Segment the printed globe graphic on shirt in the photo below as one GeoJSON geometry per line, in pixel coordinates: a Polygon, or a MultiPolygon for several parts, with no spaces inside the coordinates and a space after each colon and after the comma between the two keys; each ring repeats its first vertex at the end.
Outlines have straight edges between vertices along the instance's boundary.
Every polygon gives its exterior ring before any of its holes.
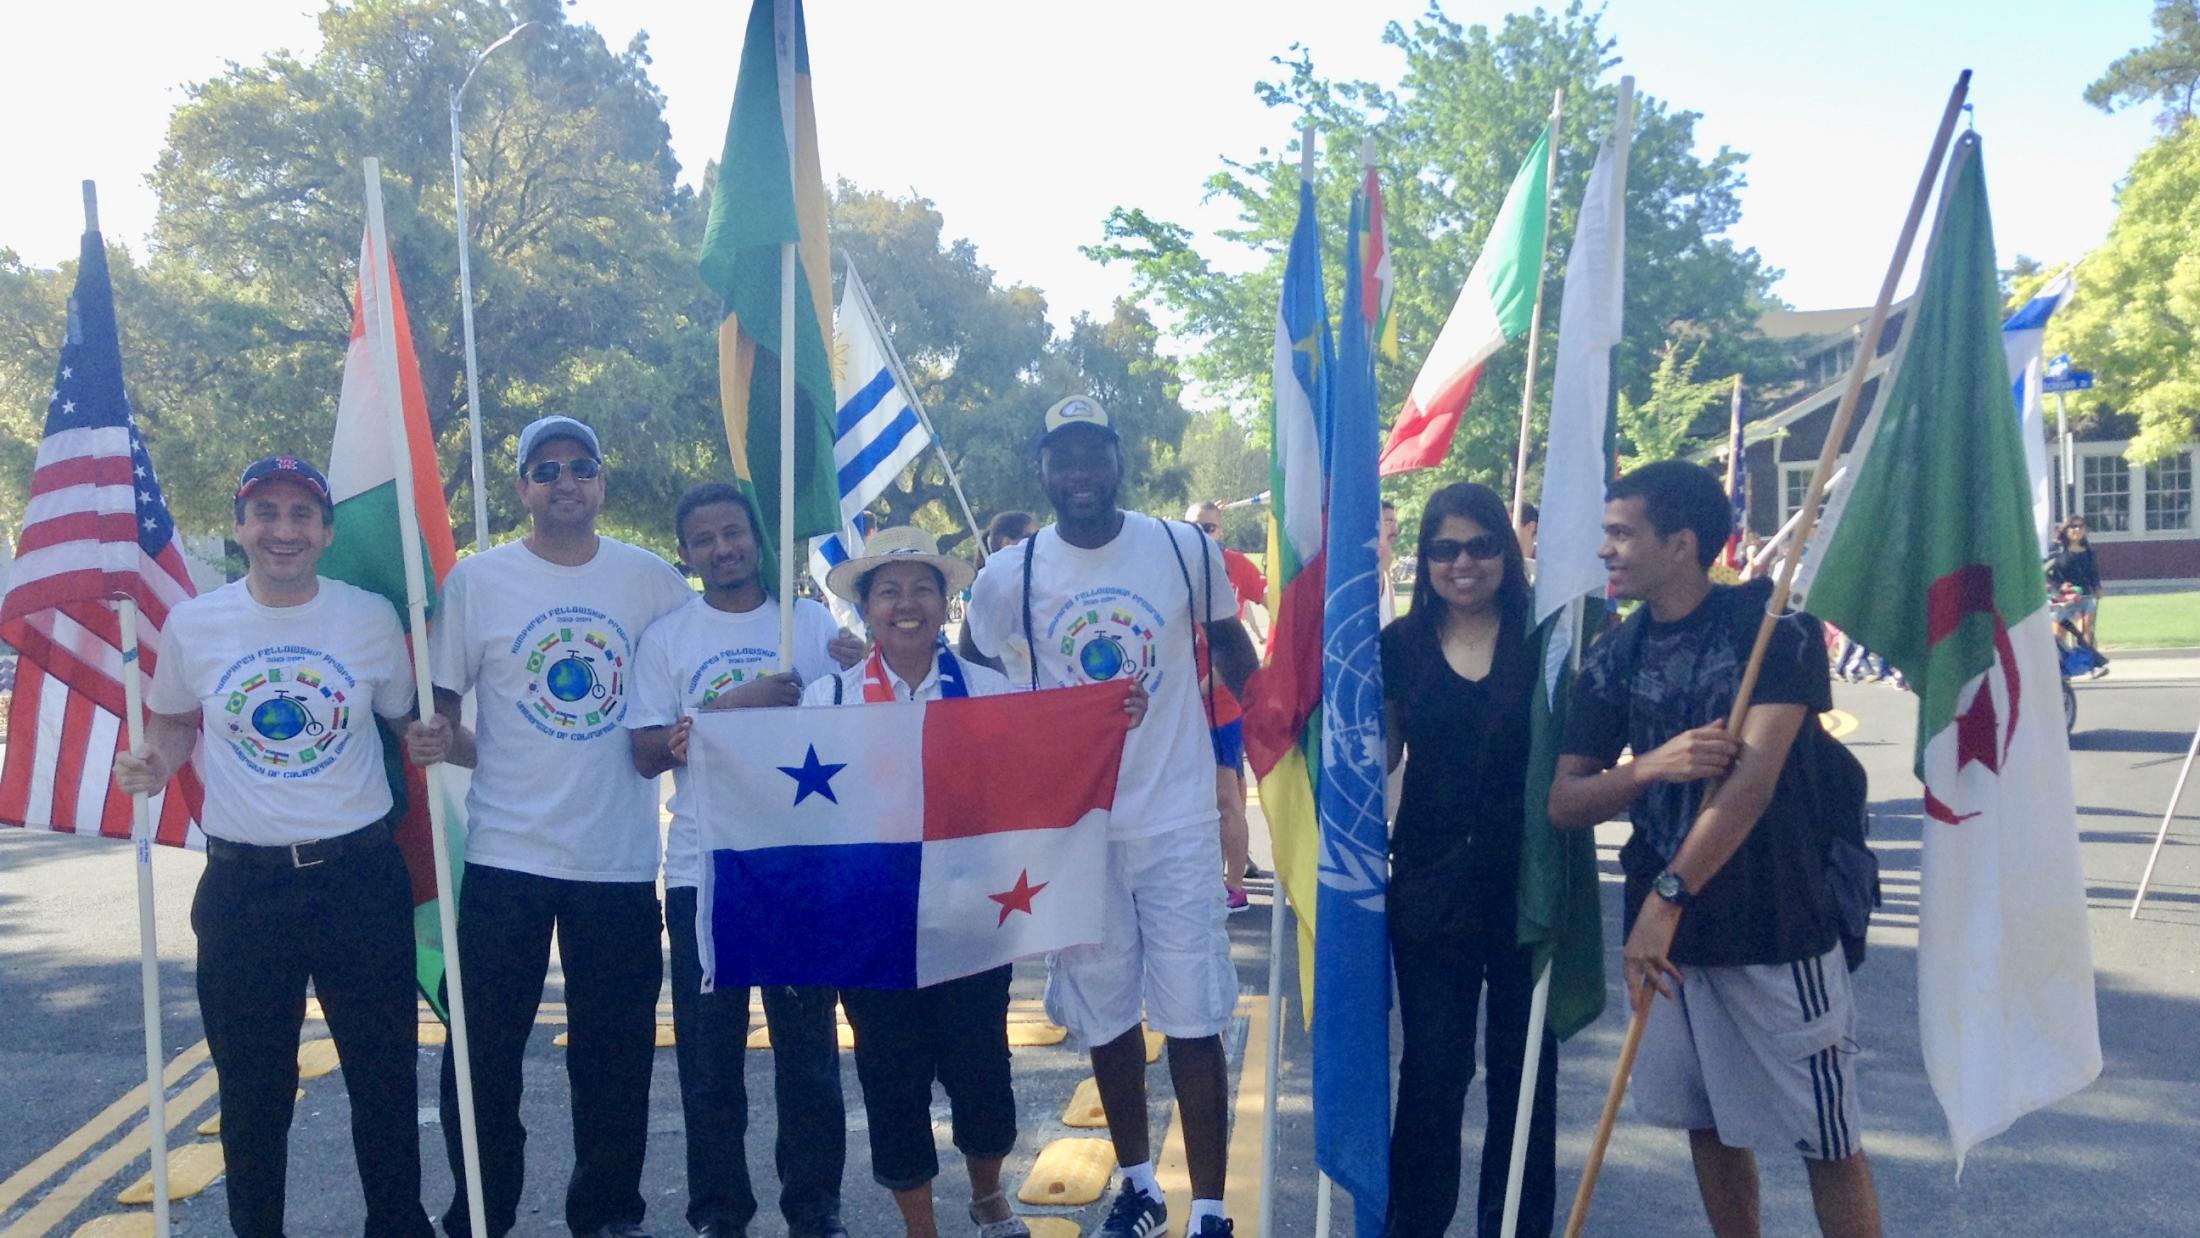
{"type": "Polygon", "coordinates": [[[223,706],[227,719],[217,734],[234,757],[254,772],[266,777],[305,778],[319,774],[339,757],[353,739],[350,693],[356,689],[356,679],[344,666],[325,653],[307,646],[285,645],[258,649],[231,663],[217,682],[217,692],[226,694],[223,706]]]}
{"type": "Polygon", "coordinates": [[[631,648],[625,628],[600,610],[582,606],[563,606],[544,612],[523,626],[509,653],[522,660],[525,676],[524,694],[515,704],[520,714],[539,731],[557,738],[593,739],[615,729],[623,713],[631,648]]]}
{"type": "Polygon", "coordinates": [[[1098,683],[1124,678],[1136,679],[1157,695],[1168,672],[1160,666],[1158,638],[1165,625],[1154,605],[1140,595],[1120,587],[1106,586],[1082,592],[1050,617],[1041,639],[1041,646],[1053,649],[1066,661],[1075,681],[1098,683]]]}

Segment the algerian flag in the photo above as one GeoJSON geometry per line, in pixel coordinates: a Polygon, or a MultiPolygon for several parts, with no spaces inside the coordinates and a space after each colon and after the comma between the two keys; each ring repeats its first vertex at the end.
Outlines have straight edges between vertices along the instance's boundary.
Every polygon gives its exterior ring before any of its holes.
{"type": "MultiPolygon", "coordinates": [[[[396,472],[388,415],[390,405],[373,358],[371,343],[381,326],[369,318],[387,304],[393,323],[413,493],[419,517],[420,544],[410,549],[422,558],[426,578],[438,587],[455,562],[455,548],[409,323],[395,267],[384,240],[370,231],[363,238],[353,320],[327,472],[334,504],[335,538],[320,562],[319,574],[382,594],[391,601],[402,624],[409,619],[396,472]],[[384,276],[370,297],[365,282],[384,276]]],[[[417,953],[416,974],[423,994],[441,1012],[440,987],[444,969],[425,776],[404,759],[393,728],[384,727],[385,767],[401,814],[396,832],[413,890],[417,953]]],[[[455,880],[462,863],[464,831],[463,805],[470,773],[448,764],[441,779],[455,880]]]]}
{"type": "Polygon", "coordinates": [[[1954,150],[1918,293],[1889,395],[1864,426],[1852,449],[1851,483],[1833,504],[1809,552],[1808,608],[1899,667],[1920,700],[1915,763],[1924,805],[1918,968],[1919,1023],[1926,1072],[1946,1114],[1957,1159],[2025,1114],[2080,1090],[2101,1070],[2092,964],[2068,750],[2022,435],[2001,344],[1994,246],[1977,137],[1965,134],[1954,150]]]}
{"type": "Polygon", "coordinates": [[[1380,473],[1387,476],[1442,463],[1486,361],[1508,341],[1525,333],[1530,323],[1544,257],[1547,228],[1547,158],[1551,134],[1547,125],[1522,164],[1447,320],[1421,368],[1381,455],[1380,473]]]}

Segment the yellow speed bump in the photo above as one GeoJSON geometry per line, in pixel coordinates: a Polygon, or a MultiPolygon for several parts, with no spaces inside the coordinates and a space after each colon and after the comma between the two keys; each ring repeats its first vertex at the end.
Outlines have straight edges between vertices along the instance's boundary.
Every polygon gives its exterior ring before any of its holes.
{"type": "MultiPolygon", "coordinates": [[[[224,1164],[221,1146],[217,1143],[192,1143],[174,1149],[169,1153],[168,1174],[171,1200],[191,1198],[205,1191],[223,1172],[224,1164]]],[[[149,1173],[117,1195],[117,1202],[127,1205],[150,1204],[154,1199],[152,1177],[149,1173]]]]}
{"type": "Polygon", "coordinates": [[[1833,739],[1841,739],[1857,730],[1860,724],[1859,719],[1845,711],[1836,709],[1824,712],[1820,716],[1821,725],[1833,739]]]}
{"type": "Polygon", "coordinates": [[[156,1231],[154,1217],[149,1213],[127,1213],[98,1217],[75,1230],[70,1238],[154,1238],[156,1231]]]}
{"type": "Polygon", "coordinates": [[[1040,1153],[1018,1193],[1018,1199],[1029,1204],[1075,1207],[1091,1203],[1100,1198],[1117,1164],[1111,1141],[1098,1138],[1063,1138],[1049,1143],[1040,1153]]]}
{"type": "Polygon", "coordinates": [[[1012,1047],[1037,1047],[1057,1045],[1063,1042],[1068,1034],[1067,1029],[1059,1025],[1043,1020],[1029,1021],[1010,1021],[1007,1026],[1007,1042],[1012,1047]]]}
{"type": "Polygon", "coordinates": [[[1078,1084],[1060,1120],[1066,1125],[1075,1128],[1103,1128],[1107,1123],[1098,1091],[1096,1079],[1088,1077],[1078,1084]]]}
{"type": "Polygon", "coordinates": [[[417,1031],[417,1043],[422,1046],[437,1046],[445,1044],[448,1039],[448,1031],[444,1024],[439,1021],[420,1022],[417,1031]]]}
{"type": "Polygon", "coordinates": [[[340,1064],[337,1049],[332,1039],[320,1038],[304,1042],[300,1047],[298,1055],[299,1078],[308,1080],[325,1076],[336,1070],[340,1064]]]}
{"type": "MultiPolygon", "coordinates": [[[[765,1050],[771,1048],[768,1027],[758,1026],[751,1031],[745,1043],[748,1050],[765,1050]]],[[[839,1049],[843,1051],[852,1051],[855,1043],[855,1035],[852,1028],[844,1022],[836,1026],[836,1041],[839,1049]]]]}
{"type": "Polygon", "coordinates": [[[1159,1061],[1165,1041],[1164,1034],[1150,1030],[1144,1031],[1145,1061],[1149,1065],[1159,1061]]]}
{"type": "MultiPolygon", "coordinates": [[[[1081,1238],[1082,1230],[1078,1222],[1070,1218],[1047,1216],[1030,1216],[1024,1218],[1032,1238],[1081,1238]]],[[[152,1231],[148,1229],[142,1232],[149,1235],[152,1231]]]]}

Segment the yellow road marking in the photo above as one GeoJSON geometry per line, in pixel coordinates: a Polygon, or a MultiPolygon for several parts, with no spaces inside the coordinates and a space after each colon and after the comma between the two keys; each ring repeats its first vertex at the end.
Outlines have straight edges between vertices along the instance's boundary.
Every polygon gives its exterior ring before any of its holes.
{"type": "Polygon", "coordinates": [[[1099,1097],[1096,1079],[1088,1077],[1077,1085],[1061,1119],[1064,1125],[1074,1128],[1097,1129],[1106,1127],[1104,1108],[1099,1097]]]}
{"type": "MultiPolygon", "coordinates": [[[[0,1215],[4,1215],[36,1186],[107,1137],[133,1115],[144,1113],[147,1107],[146,1087],[142,1082],[0,1184],[0,1215]]],[[[209,1044],[203,1039],[175,1057],[163,1071],[163,1087],[172,1087],[209,1056],[209,1044]]]]}
{"type": "Polygon", "coordinates": [[[148,1212],[138,1213],[112,1214],[93,1219],[77,1229],[70,1238],[153,1238],[156,1233],[154,1217],[148,1212]]]}
{"type": "MultiPolygon", "coordinates": [[[[150,1139],[146,1124],[140,1123],[51,1191],[4,1232],[0,1232],[0,1238],[43,1238],[83,1204],[99,1187],[149,1151],[150,1139]]],[[[194,1112],[217,1090],[216,1074],[208,1069],[166,1102],[163,1118],[171,1131],[194,1112]]]]}
{"type": "Polygon", "coordinates": [[[1248,996],[1240,1005],[1248,1020],[1226,1164],[1225,1211],[1233,1219],[1236,1238],[1260,1237],[1259,1190],[1265,1138],[1264,1117],[1270,1100],[1265,1094],[1268,1059],[1268,1023],[1273,1014],[1267,994],[1248,996]]]}
{"type": "Polygon", "coordinates": [[[1146,1030],[1144,1033],[1145,1063],[1150,1065],[1159,1060],[1165,1042],[1165,1038],[1162,1033],[1146,1030]]]}
{"type": "Polygon", "coordinates": [[[1011,1020],[1007,1026],[1007,1040],[1010,1047],[1040,1047],[1060,1044],[1068,1037],[1067,1028],[1042,1020],[1011,1020]]]}
{"type": "MultiPolygon", "coordinates": [[[[201,1193],[222,1175],[224,1168],[223,1152],[220,1143],[190,1143],[173,1149],[168,1155],[169,1196],[171,1200],[188,1199],[201,1193]]],[[[154,1201],[154,1181],[149,1171],[145,1176],[118,1194],[116,1202],[126,1205],[147,1205],[154,1201]]]]}
{"type": "Polygon", "coordinates": [[[298,1056],[299,1078],[307,1080],[323,1077],[335,1071],[339,1064],[338,1052],[332,1039],[319,1038],[306,1041],[300,1045],[298,1056]]]}
{"type": "Polygon", "coordinates": [[[1052,1141],[1041,1151],[1018,1193],[1018,1199],[1029,1204],[1070,1207],[1083,1206],[1099,1199],[1118,1163],[1110,1140],[1097,1138],[1064,1138],[1052,1141]]]}
{"type": "Polygon", "coordinates": [[[1832,738],[1841,739],[1857,730],[1860,724],[1859,718],[1845,711],[1836,709],[1824,712],[1820,716],[1821,724],[1832,738]]]}

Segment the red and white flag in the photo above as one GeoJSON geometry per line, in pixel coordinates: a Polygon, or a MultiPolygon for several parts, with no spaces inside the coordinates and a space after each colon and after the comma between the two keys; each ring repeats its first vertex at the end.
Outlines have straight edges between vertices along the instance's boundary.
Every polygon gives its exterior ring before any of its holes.
{"type": "MultiPolygon", "coordinates": [[[[142,673],[149,679],[157,661],[160,631],[171,608],[194,593],[168,510],[125,395],[113,299],[101,234],[84,233],[77,280],[8,590],[0,603],[0,638],[21,653],[8,719],[6,757],[0,768],[0,824],[121,839],[132,834],[132,801],[112,783],[113,756],[127,747],[123,676],[142,673]],[[139,665],[125,661],[116,600],[128,597],[139,606],[139,665]]],[[[203,796],[195,769],[187,765],[152,804],[158,843],[203,847],[196,823],[203,796]]]]}

